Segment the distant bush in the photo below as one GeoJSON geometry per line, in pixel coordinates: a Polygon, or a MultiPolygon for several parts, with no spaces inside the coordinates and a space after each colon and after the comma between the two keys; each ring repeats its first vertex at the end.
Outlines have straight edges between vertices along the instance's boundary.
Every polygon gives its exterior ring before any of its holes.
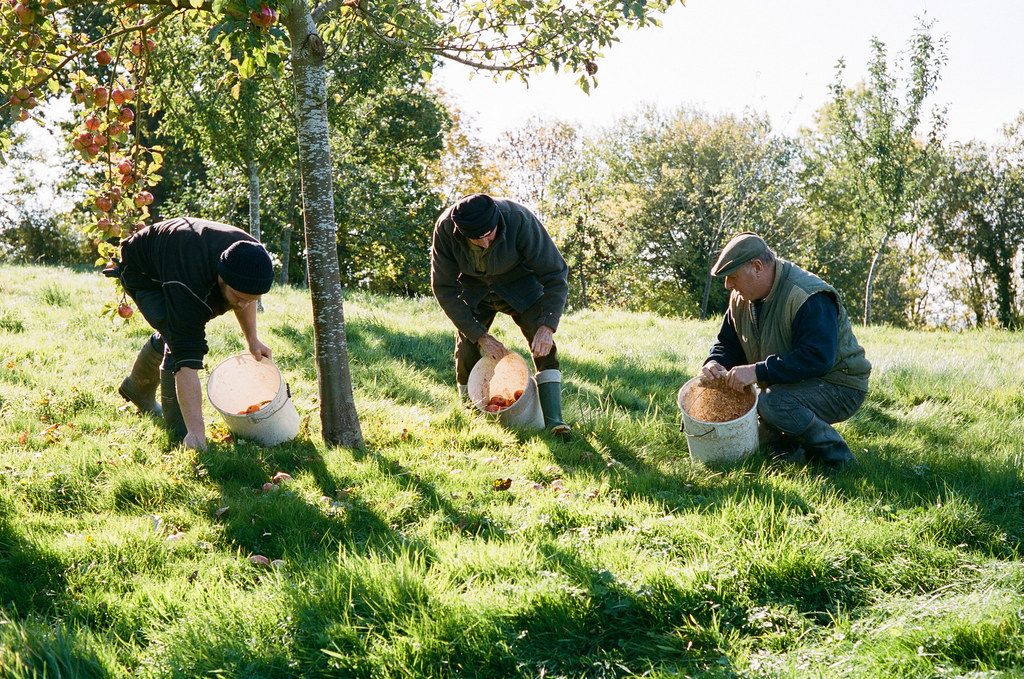
{"type": "Polygon", "coordinates": [[[31,263],[51,265],[78,265],[91,263],[95,256],[95,250],[92,244],[69,223],[59,216],[36,213],[22,213],[17,220],[0,219],[0,261],[8,263],[31,263]]]}

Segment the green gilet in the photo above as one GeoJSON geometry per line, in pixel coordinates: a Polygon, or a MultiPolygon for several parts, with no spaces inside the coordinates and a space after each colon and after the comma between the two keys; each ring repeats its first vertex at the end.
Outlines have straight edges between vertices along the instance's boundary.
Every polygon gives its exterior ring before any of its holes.
{"type": "Polygon", "coordinates": [[[754,303],[742,299],[734,292],[730,297],[729,306],[737,334],[747,359],[753,363],[763,361],[770,355],[784,355],[792,351],[792,328],[797,312],[810,295],[821,292],[829,293],[836,302],[839,311],[837,352],[832,370],[820,378],[825,381],[867,392],[871,366],[853,333],[847,313],[836,290],[816,276],[785,260],[777,260],[773,286],[764,300],[757,318],[755,320],[754,303]]]}

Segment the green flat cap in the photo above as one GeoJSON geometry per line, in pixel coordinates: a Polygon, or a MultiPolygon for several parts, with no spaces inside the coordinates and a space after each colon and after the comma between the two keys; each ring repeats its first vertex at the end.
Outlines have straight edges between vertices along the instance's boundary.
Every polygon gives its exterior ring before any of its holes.
{"type": "Polygon", "coordinates": [[[761,237],[752,232],[742,232],[731,239],[722,250],[712,270],[712,276],[717,277],[723,277],[733,274],[745,263],[759,256],[767,249],[767,245],[761,237]]]}

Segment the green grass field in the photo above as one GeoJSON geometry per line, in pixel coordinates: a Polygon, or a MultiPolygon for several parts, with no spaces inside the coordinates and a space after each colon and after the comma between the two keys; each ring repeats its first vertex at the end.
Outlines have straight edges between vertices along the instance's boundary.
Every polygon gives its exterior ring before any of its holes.
{"type": "MultiPolygon", "coordinates": [[[[459,406],[452,380],[453,331],[432,299],[403,300],[354,294],[346,300],[349,343],[366,450],[326,448],[319,438],[309,299],[303,290],[276,289],[266,296],[259,331],[289,382],[303,424],[298,440],[268,450],[250,442],[216,442],[201,454],[173,446],[157,423],[126,406],[115,391],[149,330],[138,316],[125,326],[97,317],[112,288],[99,274],[48,268],[2,266],[0,284],[0,677],[985,677],[1024,676],[1024,391],[1021,335],[1003,332],[928,333],[876,328],[856,330],[874,365],[870,398],[854,419],[839,426],[862,464],[833,476],[756,455],[737,466],[712,470],[689,459],[675,403],[676,390],[698,371],[718,324],[606,311],[569,314],[557,333],[572,440],[505,430],[459,406]],[[292,475],[273,492],[260,489],[279,470],[292,475]],[[249,562],[256,553],[276,562],[268,567],[249,562]],[[492,489],[498,478],[513,479],[508,491],[492,489]]],[[[211,323],[208,367],[244,348],[232,316],[211,323]]],[[[507,317],[499,320],[498,336],[525,353],[525,343],[507,317]]],[[[207,422],[214,440],[225,430],[208,403],[207,422]]]]}

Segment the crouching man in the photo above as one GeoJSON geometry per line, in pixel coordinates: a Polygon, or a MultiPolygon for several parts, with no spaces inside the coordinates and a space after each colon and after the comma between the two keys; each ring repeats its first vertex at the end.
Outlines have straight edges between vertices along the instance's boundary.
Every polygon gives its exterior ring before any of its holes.
{"type": "Polygon", "coordinates": [[[440,215],[434,226],[431,254],[431,280],[432,290],[441,308],[456,327],[455,362],[458,391],[463,398],[468,397],[469,372],[484,353],[496,361],[508,353],[504,345],[488,332],[497,312],[508,314],[524,334],[529,344],[537,372],[536,377],[546,428],[556,436],[567,436],[571,429],[562,419],[560,371],[556,345],[553,338],[566,302],[568,268],[549,235],[537,217],[526,207],[513,201],[475,193],[459,200],[440,215]]]}
{"type": "Polygon", "coordinates": [[[836,290],[813,274],[779,258],[756,233],[744,232],[733,238],[722,251],[711,273],[724,280],[724,287],[732,292],[719,334],[701,371],[706,378],[724,378],[729,387],[740,390],[756,382],[761,388],[758,405],[760,439],[763,444],[787,446],[797,458],[801,450],[808,460],[836,470],[857,462],[846,442],[831,424],[848,419],[860,408],[866,396],[871,366],[852,331],[848,316],[836,290]]]}
{"type": "Polygon", "coordinates": [[[115,259],[104,271],[105,276],[116,277],[154,331],[137,356],[130,375],[122,381],[117,391],[144,412],[163,417],[167,427],[189,448],[205,449],[207,444],[202,409],[202,391],[198,372],[208,351],[205,328],[211,319],[233,310],[245,338],[249,352],[258,360],[271,357],[271,350],[258,339],[256,315],[259,297],[269,290],[274,280],[273,264],[265,248],[247,233],[233,226],[192,218],[177,218],[150,225],[127,238],[121,245],[121,259],[115,259]],[[159,385],[160,400],[155,397],[159,385]]]}

